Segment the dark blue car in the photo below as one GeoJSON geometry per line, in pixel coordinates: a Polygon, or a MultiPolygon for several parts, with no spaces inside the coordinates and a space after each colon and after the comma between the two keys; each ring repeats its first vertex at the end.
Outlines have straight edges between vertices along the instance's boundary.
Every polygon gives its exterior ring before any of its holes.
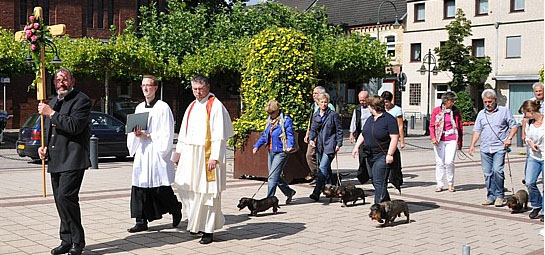
{"type": "MultiPolygon", "coordinates": [[[[99,138],[98,151],[99,157],[103,157],[114,156],[120,158],[124,158],[129,155],[126,143],[125,124],[113,117],[105,113],[92,111],[90,127],[91,134],[99,138]]],[[[28,156],[33,159],[39,159],[37,151],[41,144],[41,134],[40,115],[36,113],[30,116],[19,131],[18,139],[16,143],[18,155],[22,157],[28,156]]]]}

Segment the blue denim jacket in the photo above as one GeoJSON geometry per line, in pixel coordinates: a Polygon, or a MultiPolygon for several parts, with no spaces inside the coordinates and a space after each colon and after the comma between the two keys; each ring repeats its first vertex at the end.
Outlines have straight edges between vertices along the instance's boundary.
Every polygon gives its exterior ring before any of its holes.
{"type": "MultiPolygon", "coordinates": [[[[286,144],[287,142],[287,148],[294,148],[294,140],[292,120],[291,118],[283,113],[280,113],[279,118],[284,118],[284,126],[286,134],[287,139],[286,144]]],[[[272,152],[283,152],[283,144],[280,136],[282,133],[282,129],[279,124],[274,127],[272,131],[272,152]]],[[[269,123],[258,140],[253,146],[253,148],[258,148],[264,145],[268,145],[271,125],[269,123]]]]}

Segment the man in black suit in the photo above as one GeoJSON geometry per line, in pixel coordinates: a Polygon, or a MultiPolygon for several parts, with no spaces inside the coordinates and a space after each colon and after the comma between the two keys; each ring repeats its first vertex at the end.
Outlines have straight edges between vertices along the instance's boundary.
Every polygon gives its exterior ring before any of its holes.
{"type": "Polygon", "coordinates": [[[70,71],[66,69],[60,69],[54,76],[55,87],[58,95],[47,104],[39,103],[38,112],[48,117],[45,125],[46,133],[46,147],[37,149],[41,159],[48,157],[48,171],[51,175],[52,188],[58,213],[60,217],[60,233],[61,245],[51,250],[51,254],[81,254],[85,244],[84,232],[81,222],[81,215],[79,203],[79,192],[85,170],[90,166],[89,151],[90,128],[89,127],[91,103],[89,97],[82,92],[74,89],[75,80],[70,71]]]}

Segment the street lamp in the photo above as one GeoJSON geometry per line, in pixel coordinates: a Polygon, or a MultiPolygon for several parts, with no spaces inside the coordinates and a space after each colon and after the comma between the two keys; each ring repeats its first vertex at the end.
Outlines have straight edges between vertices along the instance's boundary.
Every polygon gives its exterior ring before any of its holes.
{"type": "Polygon", "coordinates": [[[422,60],[422,64],[419,70],[417,70],[421,75],[425,75],[427,71],[428,75],[428,79],[427,90],[428,95],[427,102],[427,110],[426,119],[424,123],[425,125],[425,135],[429,135],[429,130],[428,125],[429,127],[430,113],[430,104],[431,98],[430,100],[431,95],[430,90],[431,82],[431,78],[430,73],[433,73],[433,75],[437,75],[439,71],[437,65],[437,60],[435,56],[431,53],[431,49],[429,49],[428,53],[424,56],[422,60]],[[434,65],[432,70],[431,66],[432,65],[432,63],[434,65]],[[427,69],[426,67],[425,63],[426,65],[427,63],[427,69]]]}
{"type": "MultiPolygon", "coordinates": [[[[400,24],[398,18],[397,8],[393,2],[388,0],[385,0],[381,2],[378,8],[377,15],[377,37],[379,44],[380,42],[380,19],[381,9],[384,3],[389,3],[393,6],[395,13],[395,20],[393,25],[395,29],[399,28],[400,24]]],[[[378,87],[381,87],[382,83],[382,78],[379,78],[378,81],[378,87]]]]}
{"type": "Polygon", "coordinates": [[[380,43],[380,29],[379,25],[381,24],[380,21],[380,12],[383,4],[385,3],[389,3],[393,6],[395,13],[395,21],[393,25],[395,29],[399,28],[400,24],[398,18],[397,8],[396,7],[394,3],[388,0],[385,0],[380,3],[377,13],[377,38],[379,41],[380,43]]]}

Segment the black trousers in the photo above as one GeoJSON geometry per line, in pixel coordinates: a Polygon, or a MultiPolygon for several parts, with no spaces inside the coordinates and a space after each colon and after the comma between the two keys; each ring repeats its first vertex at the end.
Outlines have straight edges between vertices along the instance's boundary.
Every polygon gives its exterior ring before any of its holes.
{"type": "Polygon", "coordinates": [[[51,182],[56,206],[60,219],[60,238],[63,243],[84,245],[85,243],[84,229],[81,223],[81,214],[79,202],[79,193],[85,171],[83,170],[75,170],[57,173],[51,173],[51,182]]]}
{"type": "Polygon", "coordinates": [[[172,214],[181,209],[181,202],[180,204],[171,186],[163,186],[151,188],[144,188],[132,186],[131,193],[130,210],[131,208],[131,218],[136,218],[137,223],[147,223],[145,222],[161,219],[163,214],[169,213],[172,214]]]}
{"type": "Polygon", "coordinates": [[[372,179],[372,174],[368,165],[368,161],[367,158],[369,154],[368,150],[364,148],[363,144],[362,146],[359,147],[359,154],[358,152],[359,160],[359,166],[357,174],[358,179],[361,184],[365,184],[371,177],[372,179]]]}

